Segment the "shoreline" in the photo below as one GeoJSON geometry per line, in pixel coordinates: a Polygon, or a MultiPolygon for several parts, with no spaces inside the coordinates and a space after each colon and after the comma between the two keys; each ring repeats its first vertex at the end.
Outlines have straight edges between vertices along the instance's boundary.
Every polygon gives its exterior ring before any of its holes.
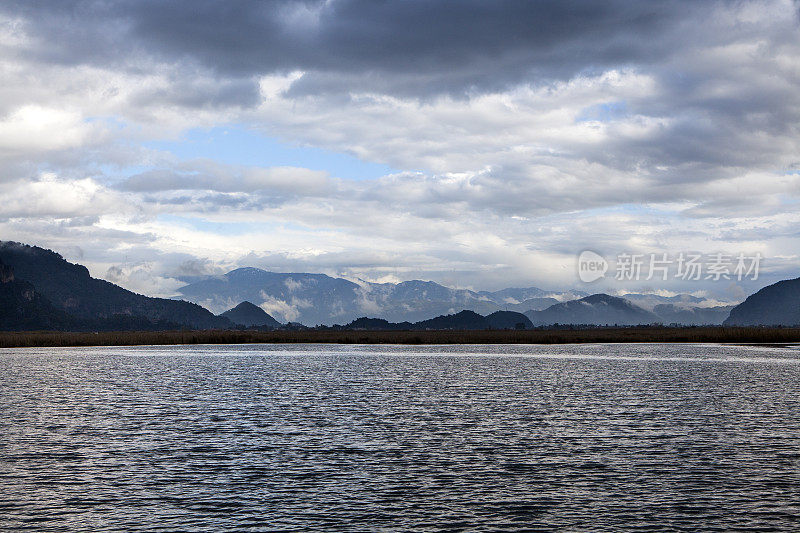
{"type": "Polygon", "coordinates": [[[0,348],[166,345],[215,344],[398,344],[407,345],[464,344],[577,344],[600,343],[713,343],[780,347],[800,343],[800,328],[723,327],[722,326],[677,328],[659,327],[602,328],[582,329],[490,330],[368,331],[350,330],[263,331],[245,330],[62,332],[0,332],[0,348]]]}

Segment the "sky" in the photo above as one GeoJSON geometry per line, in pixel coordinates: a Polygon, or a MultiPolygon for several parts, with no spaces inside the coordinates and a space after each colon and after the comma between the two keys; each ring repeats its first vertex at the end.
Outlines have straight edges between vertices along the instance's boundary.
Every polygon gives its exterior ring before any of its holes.
{"type": "Polygon", "coordinates": [[[404,1],[123,2],[105,1],[15,2],[0,3],[0,238],[43,246],[88,266],[93,275],[151,296],[172,296],[186,280],[249,265],[282,272],[316,272],[371,281],[432,280],[453,287],[493,290],[513,286],[616,292],[698,293],[729,302],[780,279],[797,277],[800,263],[800,38],[797,3],[783,0],[745,1],[404,1]],[[714,256],[759,258],[759,279],[731,275],[686,280],[670,269],[668,277],[621,277],[619,256],[668,257],[669,262],[690,253],[702,255],[707,271],[714,256]],[[606,276],[589,284],[578,277],[578,256],[587,249],[610,261],[606,276]]]}

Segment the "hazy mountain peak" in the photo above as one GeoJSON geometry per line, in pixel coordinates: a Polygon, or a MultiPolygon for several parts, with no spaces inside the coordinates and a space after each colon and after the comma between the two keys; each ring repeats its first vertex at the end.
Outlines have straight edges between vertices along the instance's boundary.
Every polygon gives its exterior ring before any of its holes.
{"type": "Polygon", "coordinates": [[[214,278],[196,281],[179,289],[181,296],[217,312],[221,312],[243,301],[252,302],[280,320],[300,322],[308,325],[346,323],[366,314],[392,322],[417,321],[454,313],[461,308],[485,315],[502,310],[522,312],[532,309],[542,309],[558,301],[544,296],[545,291],[534,287],[480,293],[466,289],[450,288],[435,282],[416,279],[395,283],[372,283],[361,280],[357,283],[343,278],[336,278],[323,274],[297,273],[277,273],[247,266],[227,273],[222,280],[214,278]]]}
{"type": "Polygon", "coordinates": [[[259,274],[270,273],[267,271],[259,268],[253,267],[243,267],[232,270],[225,274],[225,277],[234,277],[252,275],[261,275],[259,274]]]}
{"type": "Polygon", "coordinates": [[[634,325],[658,323],[662,320],[653,313],[635,305],[624,299],[606,294],[598,293],[579,299],[556,304],[541,311],[530,311],[525,313],[534,325],[571,324],[596,325],[634,325]]]}

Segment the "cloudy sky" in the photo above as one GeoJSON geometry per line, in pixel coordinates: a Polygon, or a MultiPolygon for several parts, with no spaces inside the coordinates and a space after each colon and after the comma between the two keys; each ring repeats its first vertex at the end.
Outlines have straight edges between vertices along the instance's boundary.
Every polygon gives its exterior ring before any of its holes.
{"type": "Polygon", "coordinates": [[[786,1],[424,2],[320,1],[192,2],[2,2],[0,17],[0,238],[48,247],[88,266],[93,274],[149,295],[172,295],[186,277],[252,266],[281,271],[320,272],[375,281],[430,279],[452,286],[482,289],[534,285],[551,289],[704,291],[732,299],[770,282],[798,275],[800,264],[800,38],[797,3],[786,1]],[[639,281],[600,280],[587,289],[576,275],[576,256],[587,248],[610,258],[623,253],[763,255],[759,280],[639,281]]]}

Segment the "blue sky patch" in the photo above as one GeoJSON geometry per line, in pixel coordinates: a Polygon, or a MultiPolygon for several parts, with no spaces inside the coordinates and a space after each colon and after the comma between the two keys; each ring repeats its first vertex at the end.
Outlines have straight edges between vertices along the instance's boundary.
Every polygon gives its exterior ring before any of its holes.
{"type": "Polygon", "coordinates": [[[184,160],[207,158],[224,164],[267,167],[280,166],[293,166],[328,172],[333,177],[358,180],[374,179],[398,171],[386,165],[365,161],[351,155],[313,147],[294,146],[263,135],[239,125],[233,125],[206,129],[193,129],[186,132],[180,140],[146,142],[144,146],[151,149],[167,151],[184,160]]]}

